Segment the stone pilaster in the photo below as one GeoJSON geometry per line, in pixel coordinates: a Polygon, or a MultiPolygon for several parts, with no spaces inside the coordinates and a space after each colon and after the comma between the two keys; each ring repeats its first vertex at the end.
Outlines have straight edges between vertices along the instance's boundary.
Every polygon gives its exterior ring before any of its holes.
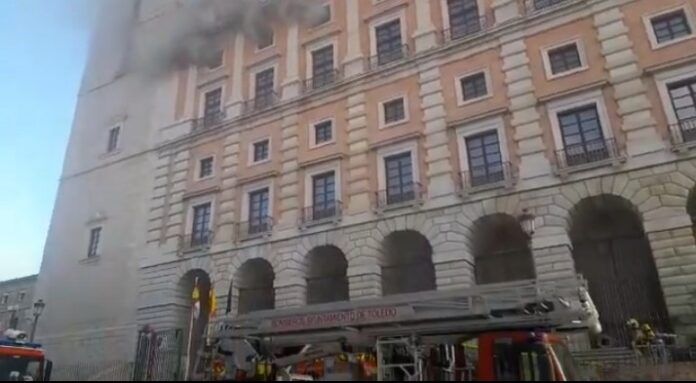
{"type": "Polygon", "coordinates": [[[347,24],[346,28],[347,32],[347,53],[343,63],[344,67],[344,76],[347,78],[364,72],[365,68],[364,57],[361,51],[360,40],[361,42],[360,36],[362,24],[359,12],[359,1],[345,1],[347,24]]]}
{"type": "Polygon", "coordinates": [[[238,34],[235,38],[232,81],[231,98],[230,105],[227,111],[229,117],[234,117],[239,116],[242,112],[243,97],[242,90],[244,67],[244,46],[245,42],[243,34],[238,34]]]}
{"type": "Polygon", "coordinates": [[[664,219],[659,222],[646,221],[645,225],[660,279],[668,311],[674,328],[677,333],[696,338],[696,243],[691,222],[688,215],[684,214],[680,217],[673,217],[668,220],[664,219]]]}
{"type": "Polygon", "coordinates": [[[455,194],[455,190],[452,175],[451,156],[447,131],[446,115],[439,68],[435,66],[429,66],[421,70],[419,77],[421,107],[424,114],[423,120],[425,125],[425,141],[427,172],[427,193],[431,202],[436,198],[455,194]]]}
{"type": "Polygon", "coordinates": [[[161,152],[157,159],[155,165],[154,177],[155,177],[149,211],[147,230],[147,242],[158,245],[162,239],[165,217],[168,207],[168,191],[170,167],[173,160],[173,156],[166,152],[161,152]]]}
{"type": "Polygon", "coordinates": [[[540,123],[540,115],[536,109],[537,100],[530,67],[523,33],[514,33],[501,38],[501,48],[500,52],[504,70],[508,96],[510,100],[511,123],[514,134],[513,138],[517,145],[520,158],[519,172],[520,184],[524,184],[525,180],[531,179],[550,174],[551,166],[545,155],[546,148],[543,141],[543,133],[540,123]]]}
{"type": "Polygon", "coordinates": [[[650,100],[647,95],[646,87],[642,80],[642,71],[639,66],[638,59],[633,49],[633,43],[628,33],[628,28],[624,22],[622,13],[619,7],[610,7],[612,2],[601,2],[594,6],[594,24],[597,29],[597,36],[602,48],[602,53],[606,60],[605,66],[609,74],[609,81],[614,87],[614,97],[619,107],[618,112],[622,120],[622,128],[626,135],[626,144],[628,155],[634,157],[665,150],[665,144],[656,129],[656,121],[652,113],[650,100]]]}
{"type": "Polygon", "coordinates": [[[366,116],[366,108],[364,94],[361,93],[349,96],[347,101],[348,115],[348,146],[349,150],[348,167],[348,213],[351,215],[369,211],[370,207],[370,190],[368,168],[368,134],[366,116]]]}
{"type": "Polygon", "coordinates": [[[223,151],[221,174],[221,189],[218,206],[217,232],[215,234],[215,242],[228,242],[232,240],[234,236],[234,227],[236,218],[236,190],[238,165],[240,161],[240,150],[239,133],[233,133],[225,137],[223,151]]]}
{"type": "Polygon", "coordinates": [[[294,242],[290,241],[283,246],[274,249],[275,255],[279,260],[273,270],[277,270],[274,282],[275,296],[275,305],[276,309],[306,306],[307,287],[304,260],[304,255],[298,253],[294,242]]]}
{"type": "Polygon", "coordinates": [[[520,1],[516,0],[494,0],[491,5],[493,9],[496,24],[501,24],[518,17],[521,16],[520,1]]]}
{"type": "Polygon", "coordinates": [[[431,6],[433,2],[429,1],[415,1],[416,10],[417,28],[413,35],[414,44],[416,53],[431,49],[437,46],[437,34],[432,21],[431,12],[431,6]]]}
{"type": "Polygon", "coordinates": [[[301,84],[299,76],[299,53],[300,49],[299,42],[299,27],[296,22],[289,26],[287,33],[286,66],[286,77],[283,82],[282,87],[282,99],[286,100],[291,99],[299,95],[301,84]]]}
{"type": "Polygon", "coordinates": [[[350,300],[372,299],[380,297],[382,294],[382,287],[381,272],[380,268],[377,264],[371,265],[366,265],[368,264],[348,268],[348,278],[350,291],[350,300]]]}
{"type": "Polygon", "coordinates": [[[474,275],[474,265],[469,261],[458,259],[457,259],[446,262],[439,262],[434,265],[435,269],[437,288],[439,290],[449,290],[466,288],[474,285],[475,278],[474,275]]]}
{"type": "Polygon", "coordinates": [[[169,194],[170,200],[167,218],[165,225],[164,241],[168,249],[169,248],[178,246],[179,237],[182,233],[185,234],[188,228],[182,227],[185,225],[184,218],[185,214],[184,209],[183,196],[185,192],[186,182],[189,166],[189,151],[181,151],[175,155],[170,174],[170,185],[169,194]]]}
{"type": "Polygon", "coordinates": [[[277,189],[279,193],[280,211],[280,222],[278,222],[278,229],[294,228],[297,224],[299,208],[299,190],[298,185],[300,181],[298,173],[298,146],[299,144],[297,115],[288,115],[282,119],[281,166],[281,173],[279,185],[277,189]]]}

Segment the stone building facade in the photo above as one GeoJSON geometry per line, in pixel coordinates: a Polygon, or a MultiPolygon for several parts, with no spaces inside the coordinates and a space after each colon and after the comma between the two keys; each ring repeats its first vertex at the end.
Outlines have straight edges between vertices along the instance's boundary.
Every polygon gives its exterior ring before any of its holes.
{"type": "MultiPolygon", "coordinates": [[[[695,0],[564,0],[336,1],[318,2],[330,15],[313,26],[295,23],[273,26],[272,43],[239,35],[221,40],[219,63],[177,70],[150,83],[123,106],[104,111],[99,123],[125,115],[123,151],[133,155],[100,166],[99,154],[87,153],[75,162],[94,178],[73,186],[76,190],[103,190],[96,180],[114,180],[109,168],[129,174],[130,192],[118,198],[112,190],[83,208],[81,222],[56,241],[82,236],[90,239],[95,226],[122,246],[123,259],[104,242],[102,259],[63,266],[69,274],[77,267],[108,275],[114,265],[131,274],[110,282],[124,311],[119,327],[131,331],[146,324],[159,328],[185,327],[194,277],[217,294],[221,316],[347,299],[355,300],[429,289],[448,289],[527,278],[562,280],[580,272],[587,279],[608,333],[617,344],[623,341],[620,327],[630,315],[685,336],[696,336],[696,244],[692,228],[692,193],[695,183],[696,73],[695,0]],[[534,234],[523,232],[519,216],[533,216],[534,234]]],[[[127,74],[99,90],[101,99],[84,103],[103,105],[114,94],[128,95],[138,88],[127,74]]],[[[139,10],[138,32],[177,8],[154,0],[139,10]]],[[[92,300],[114,296],[99,279],[81,277],[89,286],[103,284],[88,294],[92,300]]],[[[46,256],[42,273],[52,273],[46,259],[62,260],[58,252],[46,256]]],[[[58,324],[42,333],[48,337],[66,331],[58,324]]],[[[96,317],[90,328],[108,327],[106,318],[96,317]]],[[[46,277],[45,288],[54,291],[59,282],[46,277]]],[[[70,150],[83,145],[74,130],[70,150]]],[[[56,214],[52,233],[66,223],[56,214]]],[[[55,337],[56,348],[67,343],[55,337]]]]}
{"type": "Polygon", "coordinates": [[[0,282],[0,335],[8,328],[17,329],[29,333],[31,330],[33,318],[34,289],[36,284],[37,275],[30,276],[3,281],[0,282]]]}

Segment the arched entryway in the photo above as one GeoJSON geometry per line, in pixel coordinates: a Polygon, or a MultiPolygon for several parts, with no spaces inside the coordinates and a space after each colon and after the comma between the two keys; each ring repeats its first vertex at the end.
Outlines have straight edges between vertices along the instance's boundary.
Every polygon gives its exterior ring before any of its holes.
{"type": "Polygon", "coordinates": [[[436,290],[436,280],[434,266],[432,262],[432,248],[427,238],[417,231],[411,230],[391,232],[382,242],[382,251],[383,255],[381,267],[383,295],[388,295],[431,290],[436,290]]]}
{"type": "Polygon", "coordinates": [[[349,300],[349,288],[347,276],[347,262],[344,254],[338,247],[330,245],[316,247],[309,252],[307,261],[308,265],[307,276],[307,304],[315,304],[349,300]]]}
{"type": "Polygon", "coordinates": [[[188,340],[189,332],[191,328],[191,346],[189,350],[184,347],[184,354],[190,353],[194,355],[202,348],[208,323],[210,307],[210,302],[209,298],[211,283],[210,276],[204,271],[197,268],[186,273],[180,280],[177,287],[177,296],[178,306],[181,311],[178,317],[178,328],[184,329],[184,339],[188,340]],[[199,308],[195,308],[193,297],[194,286],[198,285],[199,297],[199,308]],[[192,315],[194,311],[198,311],[197,315],[192,315]]]}
{"type": "Polygon", "coordinates": [[[255,258],[247,261],[239,268],[235,276],[238,288],[238,305],[237,310],[238,314],[244,314],[254,311],[274,309],[275,305],[274,279],[275,277],[272,265],[264,259],[260,258],[255,258]]]}
{"type": "Polygon", "coordinates": [[[588,280],[590,293],[598,309],[604,334],[618,345],[630,345],[630,335],[625,323],[632,317],[642,323],[646,322],[662,331],[670,331],[670,326],[667,311],[650,244],[645,235],[640,215],[630,201],[616,195],[601,195],[583,199],[572,209],[571,216],[570,235],[573,246],[573,254],[576,270],[588,280]]]}
{"type": "Polygon", "coordinates": [[[510,215],[501,213],[483,216],[475,222],[472,234],[472,241],[475,264],[475,280],[479,285],[529,279],[534,279],[536,275],[532,253],[529,246],[530,238],[524,231],[516,218],[510,215]]]}
{"type": "Polygon", "coordinates": [[[696,238],[696,187],[693,187],[689,193],[687,201],[687,212],[691,218],[692,226],[692,232],[696,238]]]}

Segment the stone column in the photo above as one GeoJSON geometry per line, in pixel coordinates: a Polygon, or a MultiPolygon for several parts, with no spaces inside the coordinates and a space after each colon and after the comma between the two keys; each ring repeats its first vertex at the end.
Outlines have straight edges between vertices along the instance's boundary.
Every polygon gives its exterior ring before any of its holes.
{"type": "Polygon", "coordinates": [[[370,189],[368,169],[368,134],[366,118],[366,109],[364,93],[349,96],[347,101],[348,115],[348,146],[349,150],[348,167],[348,214],[352,215],[370,212],[370,189]]]}
{"type": "Polygon", "coordinates": [[[286,66],[286,77],[282,85],[282,99],[286,100],[291,99],[299,95],[300,91],[299,64],[299,52],[300,48],[299,43],[299,27],[296,22],[289,26],[287,33],[286,66]]]}
{"type": "Polygon", "coordinates": [[[417,24],[417,28],[413,35],[413,38],[415,46],[415,52],[422,52],[437,46],[437,34],[434,26],[432,22],[431,11],[431,4],[434,2],[428,1],[415,1],[417,24]]]}
{"type": "Polygon", "coordinates": [[[597,29],[597,36],[602,48],[602,53],[606,60],[605,66],[609,73],[609,81],[614,87],[614,97],[619,107],[618,112],[622,120],[622,128],[626,135],[626,144],[628,155],[634,157],[665,150],[665,143],[660,136],[656,128],[657,123],[652,113],[650,100],[647,95],[646,87],[642,80],[642,72],[639,66],[638,59],[633,49],[633,44],[628,33],[628,28],[623,20],[623,14],[618,6],[613,6],[613,2],[600,2],[593,6],[594,18],[594,24],[597,29]]]}
{"type": "Polygon", "coordinates": [[[521,187],[524,187],[525,182],[534,183],[531,179],[551,174],[551,165],[545,154],[546,147],[543,141],[543,133],[540,123],[540,116],[536,107],[537,101],[527,54],[523,32],[518,32],[501,37],[501,59],[503,63],[503,67],[512,116],[511,123],[514,133],[513,138],[517,145],[520,158],[519,173],[521,187]]]}
{"type": "Polygon", "coordinates": [[[518,17],[521,16],[520,3],[522,3],[518,0],[493,0],[491,5],[493,9],[496,24],[501,24],[518,17]]]}
{"type": "Polygon", "coordinates": [[[347,51],[344,63],[344,77],[350,77],[362,73],[365,69],[363,54],[361,51],[361,39],[360,35],[361,31],[361,22],[359,12],[359,1],[345,1],[347,24],[346,28],[347,32],[347,51]]]}
{"type": "Polygon", "coordinates": [[[242,111],[243,97],[242,89],[243,85],[244,59],[244,37],[241,33],[236,35],[235,39],[232,82],[231,97],[231,103],[227,111],[229,117],[235,117],[240,115],[242,111]]]}
{"type": "Polygon", "coordinates": [[[300,181],[298,173],[298,145],[299,145],[297,116],[293,114],[284,117],[282,120],[281,165],[281,172],[279,189],[280,214],[280,221],[277,223],[280,230],[296,227],[299,216],[299,190],[298,185],[300,181]]]}
{"type": "Polygon", "coordinates": [[[676,216],[652,219],[645,222],[645,230],[651,246],[668,311],[675,331],[679,334],[696,338],[696,243],[690,217],[686,214],[676,216]]]}
{"type": "Polygon", "coordinates": [[[437,203],[436,199],[440,197],[453,196],[455,191],[452,174],[451,155],[449,148],[449,138],[447,132],[446,115],[439,68],[433,65],[422,68],[419,74],[419,94],[424,115],[423,119],[425,126],[425,142],[426,154],[425,161],[427,165],[427,191],[429,203],[437,203]]]}
{"type": "Polygon", "coordinates": [[[221,189],[218,206],[217,232],[215,234],[215,242],[229,242],[234,238],[235,224],[237,218],[236,213],[236,190],[238,165],[240,161],[239,154],[240,150],[239,133],[233,133],[225,137],[223,150],[221,180],[221,189]]]}

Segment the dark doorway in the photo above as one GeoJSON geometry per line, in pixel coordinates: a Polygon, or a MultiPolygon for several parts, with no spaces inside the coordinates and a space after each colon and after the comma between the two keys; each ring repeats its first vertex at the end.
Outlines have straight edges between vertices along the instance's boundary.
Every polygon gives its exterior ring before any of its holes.
{"type": "Polygon", "coordinates": [[[347,276],[347,262],[343,253],[338,247],[328,245],[317,247],[311,250],[308,255],[307,292],[307,304],[314,304],[349,300],[349,288],[347,276]]]}
{"type": "Polygon", "coordinates": [[[650,244],[644,233],[640,216],[633,205],[627,200],[621,197],[610,195],[602,195],[584,199],[577,204],[572,211],[570,233],[576,270],[586,278],[589,284],[590,293],[598,309],[604,333],[617,345],[630,345],[631,336],[625,323],[633,317],[641,323],[648,323],[659,331],[670,331],[671,327],[650,244]]]}
{"type": "Polygon", "coordinates": [[[506,214],[492,214],[478,219],[474,225],[473,236],[473,251],[475,262],[475,273],[476,283],[480,285],[505,282],[535,278],[535,268],[531,250],[529,246],[529,237],[524,231],[516,218],[506,214]]]}
{"type": "Polygon", "coordinates": [[[428,240],[419,232],[410,230],[392,232],[382,241],[383,261],[381,266],[383,295],[389,295],[431,290],[436,290],[436,280],[434,267],[432,261],[432,248],[428,240]]]}
{"type": "Polygon", "coordinates": [[[254,311],[274,309],[275,305],[274,280],[274,272],[270,263],[263,259],[259,258],[255,258],[245,262],[239,269],[235,278],[238,282],[238,314],[244,314],[254,311]]]}

